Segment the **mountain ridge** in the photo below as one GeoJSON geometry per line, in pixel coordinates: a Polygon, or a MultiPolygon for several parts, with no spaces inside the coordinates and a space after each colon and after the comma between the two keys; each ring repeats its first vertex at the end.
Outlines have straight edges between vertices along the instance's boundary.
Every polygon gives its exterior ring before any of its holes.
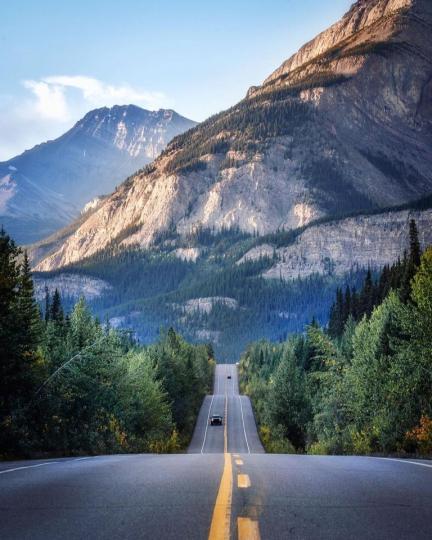
{"type": "Polygon", "coordinates": [[[65,225],[78,216],[82,207],[94,197],[108,193],[127,176],[155,158],[174,136],[197,124],[170,110],[149,111],[133,105],[100,108],[90,111],[64,134],[56,139],[42,143],[7,161],[0,164],[0,220],[19,243],[27,243],[46,236],[65,225]]]}
{"type": "Polygon", "coordinates": [[[359,0],[336,27],[342,37],[327,40],[327,49],[320,45],[306,64],[309,80],[284,79],[278,87],[266,88],[267,83],[251,92],[239,103],[174,139],[153,163],[121,185],[43,264],[46,269],[59,268],[89,256],[121,238],[121,245],[148,247],[157,235],[174,227],[183,236],[198,228],[222,229],[236,226],[247,233],[266,234],[281,228],[295,229],[321,217],[361,210],[385,208],[415,200],[432,192],[432,111],[427,98],[432,91],[432,42],[431,38],[432,10],[425,0],[359,0]],[[359,28],[352,24],[352,20],[372,22],[359,28]],[[330,64],[321,57],[331,51],[330,64]]]}

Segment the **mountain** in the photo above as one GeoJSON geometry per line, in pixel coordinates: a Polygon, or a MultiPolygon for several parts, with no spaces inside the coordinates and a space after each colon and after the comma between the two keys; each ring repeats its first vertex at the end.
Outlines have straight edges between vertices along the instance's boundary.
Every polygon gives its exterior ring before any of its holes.
{"type": "Polygon", "coordinates": [[[428,0],[359,0],[339,22],[310,42],[266,79],[261,86],[251,88],[241,102],[174,139],[153,163],[124,183],[89,216],[66,241],[39,265],[40,269],[50,270],[84,259],[113,244],[148,246],[162,233],[174,229],[183,236],[198,228],[222,229],[236,227],[248,233],[266,234],[279,229],[295,229],[321,217],[342,215],[354,211],[384,208],[418,199],[432,192],[432,3],[428,0]]]}
{"type": "Polygon", "coordinates": [[[125,178],[156,158],[172,138],[197,124],[169,110],[148,111],[133,105],[128,105],[94,110],[85,115],[72,129],[57,139],[41,144],[6,162],[0,163],[0,221],[12,236],[20,243],[30,243],[44,237],[64,226],[79,215],[81,208],[93,198],[110,192],[125,178]]]}
{"type": "Polygon", "coordinates": [[[97,202],[66,229],[32,247],[31,254],[41,296],[45,286],[60,288],[67,299],[84,290],[97,316],[116,325],[134,329],[143,342],[153,342],[160,328],[173,326],[192,341],[211,341],[220,359],[233,361],[248,343],[262,337],[279,341],[292,332],[301,332],[314,316],[325,325],[336,288],[346,284],[359,289],[369,266],[375,273],[382,265],[394,262],[409,246],[409,219],[417,221],[422,247],[432,244],[432,4],[425,0],[374,0],[356,2],[342,20],[306,45],[259,86],[251,88],[240,103],[175,138],[155,161],[128,179],[110,195],[97,202]]]}
{"type": "Polygon", "coordinates": [[[302,331],[314,316],[322,325],[327,323],[330,306],[334,299],[336,288],[348,285],[360,289],[368,266],[375,274],[383,265],[394,263],[409,247],[409,220],[415,219],[422,248],[432,244],[432,196],[418,202],[382,212],[361,213],[340,219],[324,218],[296,230],[281,231],[258,237],[231,228],[218,233],[200,229],[184,238],[173,232],[161,236],[147,249],[120,249],[114,245],[85,260],[60,270],[35,274],[38,298],[43,300],[45,285],[52,291],[59,289],[65,302],[70,306],[83,293],[100,320],[109,319],[112,325],[134,329],[141,341],[150,343],[157,339],[160,328],[174,327],[190,340],[211,342],[219,358],[230,361],[238,357],[249,343],[258,339],[284,340],[288,334],[302,331]]]}

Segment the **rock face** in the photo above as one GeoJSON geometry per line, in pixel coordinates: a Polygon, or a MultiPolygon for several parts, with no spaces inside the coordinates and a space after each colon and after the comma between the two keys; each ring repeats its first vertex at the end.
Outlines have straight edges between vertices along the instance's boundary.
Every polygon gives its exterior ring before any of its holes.
{"type": "Polygon", "coordinates": [[[225,297],[208,297],[206,298],[198,298],[189,300],[184,304],[183,309],[186,314],[191,314],[197,312],[209,314],[212,310],[214,306],[218,304],[226,307],[230,309],[238,309],[238,303],[236,299],[225,297]]]}
{"type": "MultiPolygon", "coordinates": [[[[409,250],[409,219],[415,219],[419,230],[419,238],[423,248],[432,245],[432,210],[414,211],[409,210],[369,216],[360,216],[309,227],[289,246],[281,248],[272,247],[272,252],[277,260],[273,266],[262,275],[269,279],[288,279],[303,278],[313,274],[328,275],[342,275],[349,272],[367,268],[378,269],[397,260],[404,252],[409,250]]],[[[260,245],[245,255],[239,263],[254,259],[260,251],[260,245]]]]}
{"type": "Polygon", "coordinates": [[[93,300],[110,291],[112,287],[108,283],[103,280],[96,278],[79,274],[65,273],[58,276],[46,279],[35,277],[35,296],[38,301],[42,301],[45,297],[45,287],[47,287],[51,296],[57,288],[61,293],[62,297],[77,300],[82,296],[89,300],[93,300]]]}
{"type": "Polygon", "coordinates": [[[126,177],[153,160],[173,137],[197,124],[170,110],[149,111],[130,105],[98,109],[90,112],[69,131],[58,139],[39,145],[8,161],[0,164],[0,221],[14,238],[20,243],[29,243],[46,236],[68,223],[77,216],[84,205],[94,197],[111,192],[126,177]]]}
{"type": "Polygon", "coordinates": [[[266,79],[262,86],[251,88],[245,99],[230,109],[213,117],[174,140],[153,164],[120,186],[59,248],[52,251],[39,265],[40,270],[51,270],[90,256],[113,242],[129,245],[149,246],[157,234],[175,225],[178,233],[186,235],[197,227],[217,229],[238,227],[246,232],[264,234],[281,228],[295,229],[323,216],[335,216],[355,211],[389,207],[417,199],[432,193],[432,5],[430,0],[358,0],[342,20],[310,42],[266,79]]]}

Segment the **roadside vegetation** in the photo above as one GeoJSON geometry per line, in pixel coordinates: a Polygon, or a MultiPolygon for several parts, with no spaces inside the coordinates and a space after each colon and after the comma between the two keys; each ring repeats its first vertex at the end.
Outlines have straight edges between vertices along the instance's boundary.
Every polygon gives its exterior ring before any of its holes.
{"type": "Polygon", "coordinates": [[[304,333],[291,336],[281,344],[264,341],[252,343],[240,361],[240,380],[242,388],[252,399],[263,442],[269,452],[307,452],[313,454],[379,454],[402,453],[432,455],[432,247],[421,254],[416,226],[413,220],[410,225],[410,252],[393,266],[384,268],[377,280],[368,272],[361,290],[338,290],[328,326],[322,327],[313,321],[304,333]]]}
{"type": "Polygon", "coordinates": [[[210,390],[214,369],[213,350],[206,345],[190,345],[170,328],[156,344],[146,347],[137,346],[129,333],[117,331],[93,317],[84,300],[80,299],[69,313],[65,313],[59,293],[47,293],[42,311],[35,300],[32,279],[28,259],[5,232],[0,232],[0,458],[32,456],[134,452],[170,452],[183,450],[189,441],[203,397],[210,390]]]}

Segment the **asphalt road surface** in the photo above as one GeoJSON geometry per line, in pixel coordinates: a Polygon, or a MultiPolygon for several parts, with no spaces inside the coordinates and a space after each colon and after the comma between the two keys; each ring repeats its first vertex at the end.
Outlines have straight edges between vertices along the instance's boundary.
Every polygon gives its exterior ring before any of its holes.
{"type": "Polygon", "coordinates": [[[200,411],[193,437],[188,450],[189,453],[224,453],[225,426],[227,430],[227,447],[225,451],[232,453],[265,453],[259,438],[249,397],[239,395],[237,371],[236,366],[223,364],[216,367],[214,387],[214,395],[206,397],[200,411]],[[219,426],[209,426],[209,419],[211,415],[223,415],[225,425],[219,426]]]}
{"type": "Polygon", "coordinates": [[[118,455],[0,463],[0,539],[63,539],[235,539],[244,540],[267,539],[432,539],[432,462],[417,460],[398,460],[362,457],[335,457],[272,455],[264,454],[257,433],[249,400],[239,395],[235,366],[218,365],[216,372],[214,394],[204,400],[188,455],[118,455]],[[210,414],[224,415],[224,426],[208,426],[210,414]]]}

